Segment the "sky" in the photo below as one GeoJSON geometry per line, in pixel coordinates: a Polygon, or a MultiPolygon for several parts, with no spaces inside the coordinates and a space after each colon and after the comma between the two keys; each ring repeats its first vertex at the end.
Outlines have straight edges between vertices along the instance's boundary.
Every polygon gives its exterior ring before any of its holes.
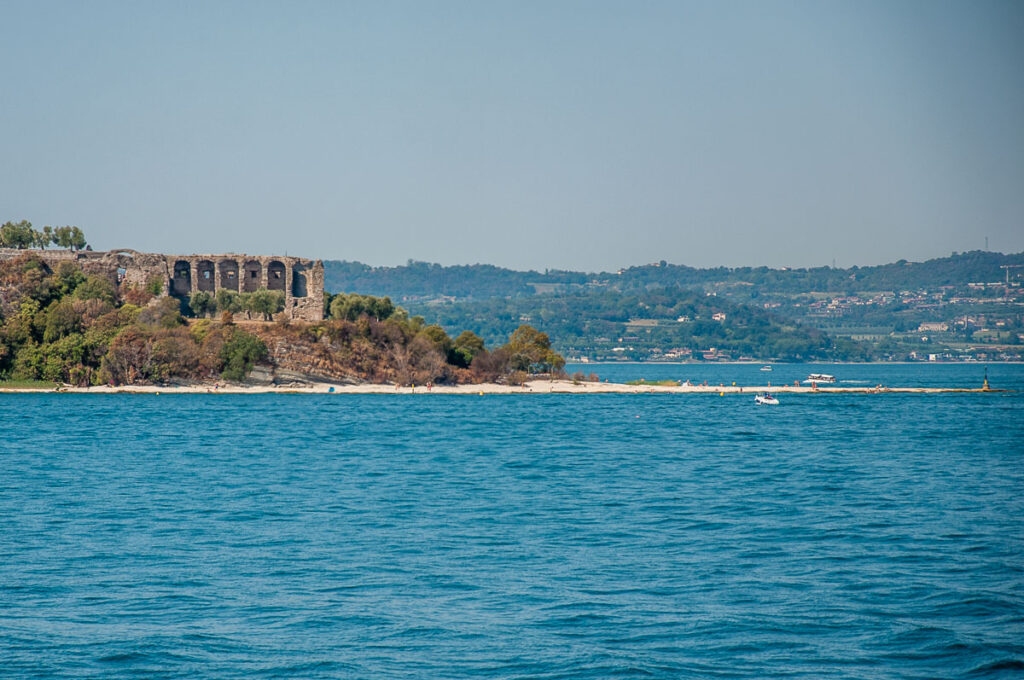
{"type": "Polygon", "coordinates": [[[0,159],[0,219],[82,227],[95,249],[128,248],[150,252],[287,254],[394,266],[411,259],[449,264],[487,263],[520,269],[610,270],[660,260],[695,266],[846,266],[933,258],[968,250],[1024,251],[1024,2],[867,0],[756,1],[274,2],[0,2],[0,159]]]}

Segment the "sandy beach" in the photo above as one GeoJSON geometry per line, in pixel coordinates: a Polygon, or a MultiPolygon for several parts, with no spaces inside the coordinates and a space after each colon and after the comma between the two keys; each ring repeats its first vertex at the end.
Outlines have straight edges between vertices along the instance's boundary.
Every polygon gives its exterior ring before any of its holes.
{"type": "Polygon", "coordinates": [[[479,384],[417,386],[411,387],[386,384],[355,384],[309,383],[298,385],[241,385],[226,383],[200,383],[184,385],[142,385],[42,388],[0,388],[0,393],[39,393],[110,394],[125,393],[148,394],[417,394],[506,395],[527,394],[657,394],[748,395],[766,392],[777,394],[922,394],[996,392],[1001,390],[985,390],[980,388],[876,387],[847,387],[791,385],[787,386],[689,385],[672,386],[660,385],[638,385],[603,382],[575,382],[564,380],[536,380],[517,386],[489,383],[479,384]]]}

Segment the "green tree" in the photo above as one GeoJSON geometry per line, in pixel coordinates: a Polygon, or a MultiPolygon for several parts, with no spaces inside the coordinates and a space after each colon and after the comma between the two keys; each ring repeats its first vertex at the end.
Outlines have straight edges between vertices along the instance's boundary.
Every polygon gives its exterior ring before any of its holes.
{"type": "Polygon", "coordinates": [[[552,350],[549,338],[546,333],[541,332],[529,325],[521,325],[512,335],[505,347],[510,356],[510,364],[513,369],[531,373],[555,371],[561,369],[565,363],[565,359],[552,350]]]}
{"type": "Polygon", "coordinates": [[[271,291],[264,289],[260,289],[253,293],[250,299],[250,310],[255,313],[262,315],[264,320],[268,321],[271,320],[273,314],[283,311],[285,302],[285,294],[281,291],[271,291]]]}
{"type": "Polygon", "coordinates": [[[71,246],[73,250],[79,250],[84,249],[88,245],[83,231],[78,226],[72,227],[71,242],[71,246]]]}
{"type": "Polygon", "coordinates": [[[51,235],[48,231],[49,227],[44,227],[43,231],[32,230],[32,240],[33,238],[32,248],[45,249],[51,240],[51,235]]]}
{"type": "Polygon", "coordinates": [[[449,353],[449,363],[464,368],[470,366],[476,356],[485,351],[485,344],[482,338],[470,331],[464,331],[454,340],[453,345],[449,353]]]}
{"type": "Polygon", "coordinates": [[[378,321],[382,321],[391,317],[396,309],[389,297],[380,298],[376,297],[342,293],[332,296],[329,308],[330,312],[330,317],[335,319],[355,321],[361,316],[366,315],[378,321]]]}
{"type": "Polygon", "coordinates": [[[63,296],[72,294],[79,285],[85,282],[86,278],[79,267],[71,262],[61,262],[58,266],[55,274],[56,290],[56,295],[63,296]]]}
{"type": "Polygon", "coordinates": [[[444,329],[437,325],[432,325],[426,327],[418,333],[418,337],[422,337],[430,343],[441,356],[447,358],[452,347],[452,342],[448,335],[445,333],[444,329]]]}
{"type": "Polygon", "coordinates": [[[52,236],[53,242],[60,247],[67,248],[74,250],[85,248],[87,244],[83,231],[76,226],[53,227],[52,236]]]}
{"type": "Polygon", "coordinates": [[[70,248],[71,238],[71,229],[68,225],[63,227],[54,227],[52,233],[52,242],[59,247],[66,248],[70,248]]]}
{"type": "Polygon", "coordinates": [[[206,291],[198,291],[190,296],[189,307],[194,315],[198,317],[205,317],[210,315],[216,311],[217,307],[217,303],[213,295],[206,291]]]}
{"type": "Polygon", "coordinates": [[[216,296],[216,307],[223,312],[228,312],[235,313],[243,311],[242,301],[238,293],[227,289],[222,289],[217,291],[216,296]]]}
{"type": "Polygon", "coordinates": [[[75,310],[73,301],[66,298],[58,302],[53,303],[49,308],[46,314],[46,323],[43,335],[43,342],[52,343],[65,336],[82,331],[82,316],[75,310]]]}
{"type": "Polygon", "coordinates": [[[9,221],[0,226],[0,247],[24,249],[33,247],[38,241],[38,232],[32,229],[32,224],[24,219],[16,223],[9,221]]]}
{"type": "Polygon", "coordinates": [[[75,289],[73,295],[77,298],[82,300],[97,299],[113,304],[116,298],[116,293],[113,284],[107,279],[99,276],[89,275],[75,289]]]}
{"type": "Polygon", "coordinates": [[[257,361],[266,356],[268,350],[264,342],[252,334],[236,329],[230,338],[222,345],[219,355],[223,367],[221,375],[225,379],[239,382],[245,379],[257,361]]]}

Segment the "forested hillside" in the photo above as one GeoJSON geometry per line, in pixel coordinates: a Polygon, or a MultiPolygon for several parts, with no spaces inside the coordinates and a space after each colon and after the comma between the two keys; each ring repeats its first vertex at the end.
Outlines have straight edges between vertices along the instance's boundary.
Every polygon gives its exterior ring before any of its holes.
{"type": "MultiPolygon", "coordinates": [[[[1006,255],[992,252],[973,251],[921,262],[900,261],[880,266],[841,268],[828,267],[773,269],[765,267],[717,268],[702,269],[663,262],[628,268],[615,273],[588,273],[552,270],[543,272],[510,270],[488,265],[445,266],[413,261],[399,267],[373,267],[357,262],[325,261],[326,288],[332,292],[350,292],[391,297],[400,300],[433,299],[445,297],[475,299],[528,295],[590,287],[610,286],[622,290],[677,286],[697,289],[729,282],[749,287],[749,292],[797,293],[812,292],[843,292],[889,290],[913,290],[949,285],[965,285],[969,282],[992,282],[1004,280],[1006,273],[1000,265],[1024,265],[1024,253],[1006,255]]],[[[1018,277],[1024,270],[1012,269],[1010,277],[1018,277]]]]}

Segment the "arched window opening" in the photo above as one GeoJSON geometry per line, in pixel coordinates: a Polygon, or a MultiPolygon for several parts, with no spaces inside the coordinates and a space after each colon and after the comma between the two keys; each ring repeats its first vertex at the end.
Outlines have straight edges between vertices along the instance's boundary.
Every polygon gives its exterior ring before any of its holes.
{"type": "Polygon", "coordinates": [[[220,288],[237,292],[239,289],[239,281],[238,273],[239,269],[237,261],[233,260],[223,260],[219,263],[220,279],[220,288]]]}
{"type": "Polygon", "coordinates": [[[308,295],[307,284],[307,278],[305,272],[305,266],[301,264],[297,264],[293,265],[292,297],[305,297],[308,295]]]}
{"type": "Polygon", "coordinates": [[[286,270],[284,264],[278,260],[273,260],[268,264],[267,271],[268,280],[267,287],[270,290],[278,290],[282,291],[286,290],[286,270]]]}
{"type": "Polygon", "coordinates": [[[200,260],[197,264],[197,287],[199,291],[213,292],[215,289],[215,273],[214,262],[207,260],[200,260]]]}
{"type": "Polygon", "coordinates": [[[173,295],[185,297],[191,294],[191,264],[187,261],[183,260],[179,260],[175,262],[173,270],[173,277],[171,289],[173,295]]]}
{"type": "Polygon", "coordinates": [[[262,266],[259,261],[251,260],[244,264],[242,292],[254,292],[261,287],[262,266]]]}

